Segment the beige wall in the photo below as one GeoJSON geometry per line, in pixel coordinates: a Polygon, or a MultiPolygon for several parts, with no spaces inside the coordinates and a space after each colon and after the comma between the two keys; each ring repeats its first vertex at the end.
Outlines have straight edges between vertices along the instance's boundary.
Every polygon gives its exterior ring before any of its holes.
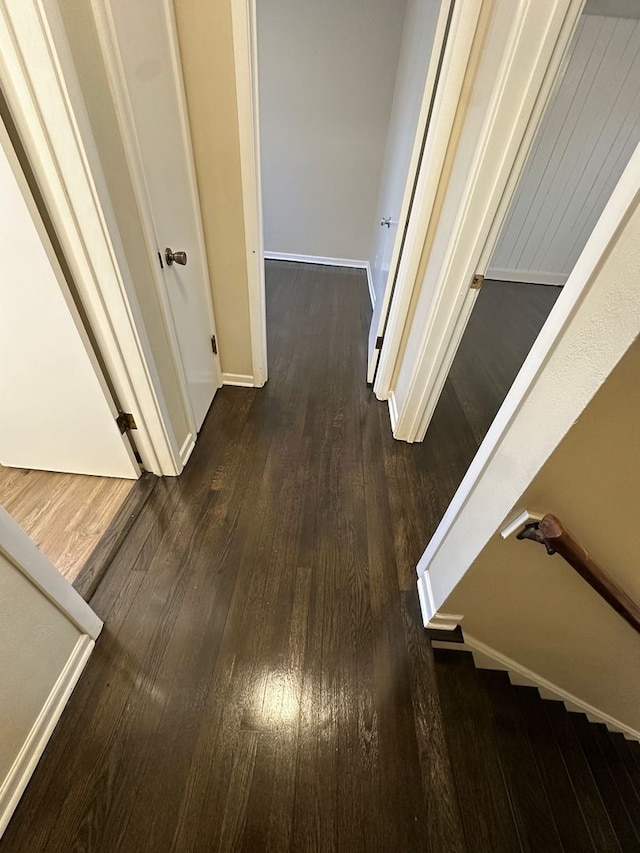
{"type": "Polygon", "coordinates": [[[230,0],[175,0],[174,5],[176,15],[205,237],[212,288],[222,370],[226,373],[252,375],[252,367],[247,271],[246,267],[239,141],[230,0]]]}
{"type": "MultiPolygon", "coordinates": [[[[443,606],[442,611],[464,614],[463,627],[469,634],[628,725],[640,731],[640,638],[559,556],[547,557],[542,546],[510,538],[504,542],[496,533],[443,606]]],[[[557,514],[595,560],[640,604],[640,514],[640,382],[640,342],[635,342],[525,492],[517,508],[557,514]]]]}
{"type": "Polygon", "coordinates": [[[371,249],[371,238],[385,150],[407,0],[265,0],[258,0],[258,42],[265,250],[273,252],[369,260],[371,249]]]}
{"type": "Polygon", "coordinates": [[[4,556],[0,553],[0,664],[2,672],[0,693],[0,786],[7,776],[81,635],[79,630],[4,556]]]}
{"type": "Polygon", "coordinates": [[[59,0],[59,6],[81,87],[98,153],[104,173],[126,260],[136,292],[172,425],[178,446],[182,446],[189,432],[174,366],[171,358],[169,341],[155,285],[121,139],[118,130],[117,119],[101,54],[97,34],[89,0],[59,0]]]}

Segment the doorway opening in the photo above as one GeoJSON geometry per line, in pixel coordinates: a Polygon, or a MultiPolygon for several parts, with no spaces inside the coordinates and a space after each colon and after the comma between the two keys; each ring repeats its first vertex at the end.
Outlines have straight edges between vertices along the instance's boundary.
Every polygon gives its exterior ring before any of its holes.
{"type": "Polygon", "coordinates": [[[444,392],[434,411],[434,419],[442,418],[453,397],[468,437],[470,454],[480,446],[591,234],[640,139],[640,14],[631,17],[633,10],[616,3],[586,3],[539,126],[490,259],[485,278],[449,372],[444,392]]]}
{"type": "Polygon", "coordinates": [[[361,0],[348,4],[332,1],[331,6],[280,0],[276,3],[257,3],[257,72],[260,106],[260,153],[264,246],[268,280],[286,263],[310,264],[361,270],[341,277],[368,290],[374,317],[370,332],[369,373],[373,373],[379,350],[376,340],[385,322],[389,301],[387,284],[398,261],[399,247],[410,207],[414,176],[418,167],[429,102],[424,93],[433,90],[433,78],[452,2],[428,3],[418,0],[361,0]]]}
{"type": "Polygon", "coordinates": [[[7,250],[0,291],[0,503],[65,578],[87,596],[97,582],[104,561],[100,557],[114,540],[113,525],[128,514],[141,471],[134,447],[117,423],[118,403],[71,290],[49,224],[4,102],[0,130],[0,189],[3,202],[0,218],[0,237],[7,250]]]}

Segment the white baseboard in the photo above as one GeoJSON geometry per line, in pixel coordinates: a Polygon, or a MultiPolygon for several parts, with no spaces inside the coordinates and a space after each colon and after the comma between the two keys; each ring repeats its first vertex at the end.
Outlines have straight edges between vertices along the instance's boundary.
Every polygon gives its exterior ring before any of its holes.
{"type": "MultiPolygon", "coordinates": [[[[479,668],[506,671],[512,684],[536,687],[542,698],[562,701],[569,711],[584,713],[591,722],[603,723],[609,731],[622,733],[627,739],[640,741],[640,732],[602,711],[550,681],[541,675],[483,643],[464,631],[464,644],[456,644],[455,649],[470,651],[473,655],[475,665],[479,668]]],[[[444,645],[436,641],[433,646],[444,645]]],[[[445,644],[449,649],[454,647],[449,644],[445,644]]]]}
{"type": "Polygon", "coordinates": [[[195,447],[196,440],[195,436],[191,433],[189,433],[186,438],[179,452],[179,456],[184,467],[195,447]]]}
{"type": "Polygon", "coordinates": [[[28,783],[58,721],[95,645],[94,641],[86,634],[79,638],[65,666],[55,683],[41,711],[8,774],[0,786],[0,837],[1,837],[28,783]]]}
{"type": "Polygon", "coordinates": [[[255,387],[254,377],[251,375],[228,373],[222,373],[222,377],[223,385],[229,385],[241,387],[255,387]]]}
{"type": "Polygon", "coordinates": [[[265,260],[276,260],[348,268],[355,268],[365,270],[367,277],[367,281],[371,303],[373,308],[375,305],[375,292],[373,286],[372,275],[369,261],[343,258],[339,258],[320,256],[304,255],[276,252],[264,252],[264,256],[265,260]]]}
{"type": "Polygon", "coordinates": [[[351,268],[357,268],[366,269],[368,262],[364,260],[307,255],[276,252],[265,252],[264,255],[265,260],[276,260],[324,265],[351,268]]]}
{"type": "Polygon", "coordinates": [[[559,273],[552,273],[539,271],[513,270],[496,268],[488,269],[485,275],[485,279],[510,282],[559,286],[563,286],[568,279],[568,275],[559,273]]]}

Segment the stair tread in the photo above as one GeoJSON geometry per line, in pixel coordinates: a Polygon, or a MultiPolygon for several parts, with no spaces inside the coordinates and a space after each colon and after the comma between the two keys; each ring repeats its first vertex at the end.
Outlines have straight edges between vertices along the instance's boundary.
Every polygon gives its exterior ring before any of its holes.
{"type": "Polygon", "coordinates": [[[593,844],[597,851],[622,851],[621,847],[581,746],[579,739],[569,719],[569,713],[560,701],[545,700],[543,703],[546,716],[554,735],[583,814],[586,820],[593,844]]]}
{"type": "Polygon", "coordinates": [[[514,692],[518,701],[525,728],[551,808],[564,850],[568,853],[581,853],[595,849],[589,832],[587,820],[583,813],[553,732],[546,715],[544,706],[545,702],[540,696],[537,689],[532,687],[515,687],[514,692]]]}
{"type": "Polygon", "coordinates": [[[507,791],[502,774],[490,718],[471,655],[455,651],[434,649],[437,676],[445,727],[445,735],[450,755],[465,835],[470,850],[490,850],[494,853],[512,853],[521,847],[507,791]]]}
{"type": "Polygon", "coordinates": [[[611,741],[625,767],[633,785],[637,795],[640,799],[640,766],[634,760],[631,749],[632,745],[621,733],[612,733],[610,736],[611,741]]]}
{"type": "Polygon", "coordinates": [[[617,836],[625,853],[633,851],[640,851],[640,839],[608,765],[598,743],[598,732],[595,724],[591,724],[583,714],[569,713],[568,717],[580,741],[583,752],[586,758],[606,809],[608,813],[617,836]]]}
{"type": "Polygon", "coordinates": [[[592,735],[597,742],[601,752],[612,776],[619,794],[624,804],[637,836],[640,835],[640,799],[632,780],[628,773],[626,765],[616,748],[613,738],[604,725],[591,725],[592,735]]]}
{"type": "Polygon", "coordinates": [[[513,686],[505,672],[482,670],[478,674],[487,695],[488,706],[498,750],[498,754],[523,848],[529,850],[562,851],[562,844],[543,782],[524,725],[513,686]]]}

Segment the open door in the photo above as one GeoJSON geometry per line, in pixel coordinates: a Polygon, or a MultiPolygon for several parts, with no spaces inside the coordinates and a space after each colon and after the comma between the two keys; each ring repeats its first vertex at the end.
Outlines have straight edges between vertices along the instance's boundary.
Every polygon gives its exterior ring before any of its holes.
{"type": "Polygon", "coordinates": [[[197,190],[173,9],[171,0],[139,0],[135,4],[122,0],[94,0],[93,7],[104,57],[119,107],[120,131],[127,144],[132,176],[151,251],[159,260],[159,295],[173,344],[186,407],[192,416],[192,429],[198,432],[222,380],[215,331],[211,292],[197,190]]]}
{"type": "Polygon", "coordinates": [[[0,123],[0,237],[3,247],[3,267],[0,281],[0,465],[135,479],[141,475],[128,436],[122,435],[116,421],[118,413],[38,211],[4,125],[0,123]]]}
{"type": "Polygon", "coordinates": [[[420,165],[453,6],[453,0],[440,0],[439,3],[414,2],[408,6],[406,15],[381,185],[378,207],[379,228],[373,254],[372,279],[375,301],[369,335],[367,381],[373,383],[381,349],[414,193],[414,187],[420,165]]]}

